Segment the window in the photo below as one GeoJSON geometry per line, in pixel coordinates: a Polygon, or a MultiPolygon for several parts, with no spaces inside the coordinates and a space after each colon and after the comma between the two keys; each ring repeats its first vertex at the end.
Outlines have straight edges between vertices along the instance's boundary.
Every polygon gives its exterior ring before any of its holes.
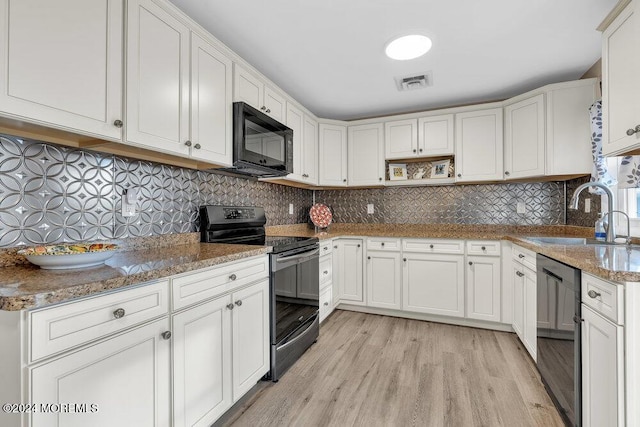
{"type": "MultiPolygon", "coordinates": [[[[617,185],[611,188],[614,195],[614,209],[625,212],[629,216],[630,222],[630,235],[636,237],[640,237],[640,188],[627,188],[619,189],[617,185]]],[[[615,221],[617,234],[626,234],[627,230],[626,218],[620,214],[615,214],[615,221]]],[[[607,163],[610,175],[617,179],[618,173],[619,157],[607,158],[607,163]]],[[[607,207],[603,202],[602,211],[606,213],[607,207]]]]}

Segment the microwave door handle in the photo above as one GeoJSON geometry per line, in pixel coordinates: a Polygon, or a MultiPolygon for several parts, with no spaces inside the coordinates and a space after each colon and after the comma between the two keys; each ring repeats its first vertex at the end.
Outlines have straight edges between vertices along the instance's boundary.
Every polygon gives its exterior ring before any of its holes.
{"type": "Polygon", "coordinates": [[[282,262],[299,259],[301,258],[310,257],[319,253],[320,249],[316,249],[310,252],[303,252],[305,253],[298,254],[291,256],[279,258],[276,259],[277,262],[282,262]]]}

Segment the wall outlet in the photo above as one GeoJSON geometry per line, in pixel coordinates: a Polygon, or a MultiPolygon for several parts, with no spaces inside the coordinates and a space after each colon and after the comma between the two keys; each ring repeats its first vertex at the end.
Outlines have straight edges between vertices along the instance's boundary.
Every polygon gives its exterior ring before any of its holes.
{"type": "Polygon", "coordinates": [[[521,201],[518,201],[517,204],[517,213],[520,214],[524,214],[526,211],[526,206],[525,202],[521,201]]]}
{"type": "Polygon", "coordinates": [[[292,215],[294,214],[294,206],[291,202],[289,205],[289,214],[292,215]]]}
{"type": "Polygon", "coordinates": [[[122,209],[120,214],[124,217],[132,217],[136,215],[137,213],[136,204],[134,203],[129,203],[128,204],[126,195],[123,195],[121,203],[122,209]]]}
{"type": "Polygon", "coordinates": [[[586,213],[590,213],[591,211],[591,199],[589,198],[585,198],[584,204],[585,202],[584,212],[586,213]]]}
{"type": "Polygon", "coordinates": [[[375,213],[374,204],[367,204],[367,214],[373,214],[375,213]]]}

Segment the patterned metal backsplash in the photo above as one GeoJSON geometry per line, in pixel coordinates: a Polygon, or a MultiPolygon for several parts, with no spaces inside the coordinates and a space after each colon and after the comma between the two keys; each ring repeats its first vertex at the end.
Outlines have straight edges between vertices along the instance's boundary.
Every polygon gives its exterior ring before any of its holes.
{"type": "Polygon", "coordinates": [[[0,134],[0,247],[10,247],[22,244],[48,243],[143,236],[198,231],[198,206],[204,204],[220,204],[246,206],[257,205],[265,208],[269,225],[302,223],[308,221],[308,210],[312,203],[312,191],[207,172],[187,169],[22,139],[0,134]],[[121,216],[121,196],[126,188],[138,189],[138,215],[127,218],[121,216]],[[289,202],[294,204],[296,214],[288,215],[289,202]]]}
{"type": "Polygon", "coordinates": [[[470,185],[448,186],[394,187],[380,189],[342,190],[316,191],[316,202],[322,202],[332,207],[335,222],[396,223],[408,223],[412,224],[431,223],[486,224],[521,225],[556,225],[564,223],[564,184],[560,182],[541,183],[470,185]],[[526,203],[526,211],[523,215],[516,212],[517,201],[526,203]],[[375,214],[367,214],[367,207],[370,203],[374,204],[375,214]]]}

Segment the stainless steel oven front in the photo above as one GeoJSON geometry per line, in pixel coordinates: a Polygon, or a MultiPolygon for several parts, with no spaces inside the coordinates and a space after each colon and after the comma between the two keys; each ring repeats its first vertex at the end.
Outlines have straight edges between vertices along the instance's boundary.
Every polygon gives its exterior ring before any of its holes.
{"type": "Polygon", "coordinates": [[[319,243],[314,244],[284,252],[271,254],[270,261],[271,287],[270,291],[271,305],[271,370],[269,375],[271,380],[278,381],[281,376],[304,352],[311,345],[315,342],[319,334],[319,243]]]}

